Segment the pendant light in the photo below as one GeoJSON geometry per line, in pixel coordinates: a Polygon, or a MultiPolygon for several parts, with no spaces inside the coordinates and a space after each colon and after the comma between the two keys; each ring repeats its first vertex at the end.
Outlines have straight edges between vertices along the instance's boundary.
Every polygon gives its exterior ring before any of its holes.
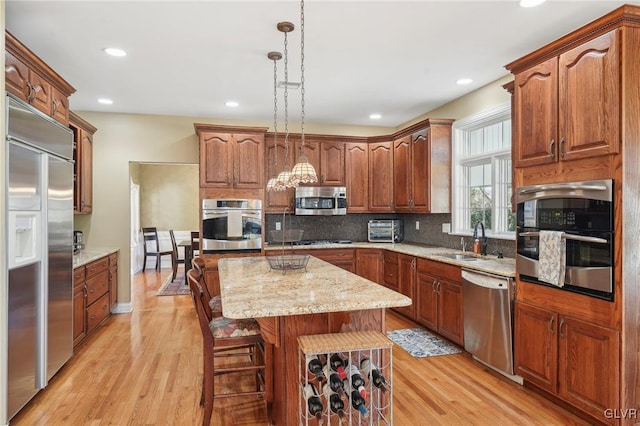
{"type": "Polygon", "coordinates": [[[267,54],[268,58],[273,61],[274,71],[274,122],[273,126],[274,130],[274,150],[275,162],[274,175],[268,181],[266,189],[268,191],[282,191],[286,189],[286,187],[279,184],[276,175],[278,168],[278,142],[277,119],[277,61],[282,59],[282,53],[273,51],[267,54]]]}
{"type": "Polygon", "coordinates": [[[313,165],[309,162],[305,152],[305,135],[304,130],[305,108],[305,91],[304,68],[304,0],[301,0],[300,7],[301,51],[301,151],[300,156],[291,173],[290,179],[292,186],[297,186],[301,183],[314,183],[318,181],[317,175],[313,165]]]}
{"type": "Polygon", "coordinates": [[[288,117],[288,41],[287,34],[294,30],[294,25],[289,22],[281,22],[276,25],[278,30],[284,33],[284,114],[285,136],[285,159],[286,163],[283,171],[277,177],[276,185],[281,185],[285,188],[290,188],[294,186],[291,181],[291,174],[289,160],[289,140],[288,117]]]}

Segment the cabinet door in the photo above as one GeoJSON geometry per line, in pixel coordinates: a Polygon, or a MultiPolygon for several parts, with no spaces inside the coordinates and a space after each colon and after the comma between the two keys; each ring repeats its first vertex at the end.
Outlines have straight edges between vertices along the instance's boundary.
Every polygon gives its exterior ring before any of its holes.
{"type": "Polygon", "coordinates": [[[86,287],[84,283],[79,285],[74,285],[73,302],[73,345],[75,346],[86,336],[87,328],[86,304],[87,292],[86,287]]]}
{"type": "Polygon", "coordinates": [[[320,182],[324,185],[345,186],[345,148],[344,143],[328,142],[322,142],[320,154],[321,155],[320,164],[320,169],[321,173],[320,178],[320,182]]]}
{"type": "Polygon", "coordinates": [[[411,136],[406,136],[393,142],[393,187],[394,208],[396,212],[409,212],[411,208],[412,193],[411,182],[412,173],[411,166],[411,136]]]}
{"type": "Polygon", "coordinates": [[[245,188],[258,189],[264,187],[264,136],[253,134],[234,134],[234,156],[233,160],[234,168],[233,186],[236,188],[245,188]]]}
{"type": "Polygon", "coordinates": [[[31,97],[27,99],[34,107],[48,115],[51,115],[52,97],[52,87],[49,82],[33,71],[30,71],[29,76],[29,81],[31,85],[32,93],[31,97]]]}
{"type": "Polygon", "coordinates": [[[399,312],[412,319],[416,318],[415,288],[416,276],[416,258],[413,256],[398,254],[398,276],[399,292],[412,299],[412,304],[408,306],[394,308],[399,312]]]}
{"type": "Polygon", "coordinates": [[[55,88],[52,88],[51,95],[51,117],[65,125],[69,125],[69,109],[68,98],[55,88]]]}
{"type": "Polygon", "coordinates": [[[10,53],[5,50],[5,80],[6,90],[26,102],[29,91],[27,85],[29,70],[25,64],[10,53]]]}
{"type": "Polygon", "coordinates": [[[113,311],[117,304],[117,299],[118,277],[117,266],[109,268],[109,293],[110,307],[110,311],[113,311]]]}
{"type": "Polygon", "coordinates": [[[356,274],[381,285],[383,281],[383,267],[382,250],[374,249],[356,249],[356,274]]]}
{"type": "Polygon", "coordinates": [[[93,171],[92,163],[93,155],[93,135],[81,129],[79,129],[81,162],[80,167],[80,180],[79,187],[80,189],[79,212],[84,213],[92,213],[92,193],[93,171]]]}
{"type": "Polygon", "coordinates": [[[347,208],[348,213],[363,212],[369,211],[368,173],[369,157],[368,144],[364,143],[347,143],[345,149],[345,181],[347,192],[347,208]]]}
{"type": "MultiPolygon", "coordinates": [[[[272,138],[268,138],[266,142],[267,169],[266,176],[267,181],[272,178],[277,176],[287,164],[292,164],[293,160],[293,150],[288,151],[288,157],[285,155],[287,154],[284,143],[284,138],[280,137],[276,142],[272,138]]],[[[265,213],[282,213],[286,207],[292,213],[294,202],[294,190],[293,188],[282,191],[267,191],[265,197],[266,200],[265,213]]]]}
{"type": "Polygon", "coordinates": [[[219,187],[230,188],[232,185],[233,161],[233,140],[231,134],[213,133],[202,133],[200,143],[200,185],[206,187],[219,187]]]}
{"type": "MultiPolygon", "coordinates": [[[[432,183],[430,181],[431,169],[430,142],[427,137],[428,130],[424,130],[411,135],[411,181],[412,185],[411,208],[412,212],[430,212],[430,187],[432,183]]],[[[441,176],[440,179],[449,181],[450,177],[450,173],[445,176],[441,176]]]]}
{"type": "Polygon", "coordinates": [[[442,335],[448,338],[455,343],[464,346],[463,308],[462,289],[461,284],[440,278],[437,289],[438,297],[438,332],[442,335]]]}
{"type": "Polygon", "coordinates": [[[437,331],[438,312],[438,299],[436,289],[438,282],[437,277],[427,273],[418,271],[416,275],[416,318],[418,322],[430,329],[437,331]]]}
{"type": "Polygon", "coordinates": [[[369,145],[369,193],[370,211],[377,212],[389,212],[393,211],[393,142],[381,142],[379,143],[373,143],[369,145]]]}
{"type": "Polygon", "coordinates": [[[563,399],[600,419],[607,408],[619,407],[619,353],[620,339],[617,331],[591,324],[568,317],[561,317],[559,327],[559,394],[563,399]]]}
{"type": "Polygon", "coordinates": [[[515,359],[516,373],[525,379],[550,392],[557,393],[557,372],[558,342],[557,337],[558,315],[553,312],[526,304],[516,303],[514,320],[515,328],[514,336],[515,342],[515,359]]]}
{"type": "Polygon", "coordinates": [[[521,73],[515,75],[513,137],[514,167],[524,167],[557,162],[557,140],[558,94],[557,77],[558,59],[554,57],[521,73]]]}
{"type": "Polygon", "coordinates": [[[566,160],[611,154],[619,152],[619,137],[620,115],[619,111],[620,93],[620,58],[618,52],[618,31],[614,30],[560,55],[559,62],[559,152],[560,160],[566,160]]]}

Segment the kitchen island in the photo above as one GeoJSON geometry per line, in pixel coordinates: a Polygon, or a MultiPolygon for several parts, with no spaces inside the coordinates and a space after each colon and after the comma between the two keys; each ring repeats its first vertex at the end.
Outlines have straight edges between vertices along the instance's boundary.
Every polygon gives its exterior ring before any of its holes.
{"type": "Polygon", "coordinates": [[[377,331],[386,333],[385,308],[407,306],[412,303],[410,298],[312,256],[305,269],[283,271],[271,270],[266,257],[220,258],[218,265],[223,315],[230,318],[255,318],[259,323],[267,347],[268,377],[268,401],[272,402],[271,420],[277,425],[290,425],[299,423],[298,400],[299,385],[298,364],[298,336],[355,331],[377,331]]]}

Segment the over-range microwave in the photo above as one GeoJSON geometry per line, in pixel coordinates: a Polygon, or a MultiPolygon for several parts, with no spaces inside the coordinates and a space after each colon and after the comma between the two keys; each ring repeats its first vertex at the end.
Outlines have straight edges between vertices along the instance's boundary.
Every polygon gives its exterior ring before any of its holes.
{"type": "Polygon", "coordinates": [[[295,215],[346,215],[347,206],[346,191],[346,187],[296,187],[295,194],[295,215]]]}

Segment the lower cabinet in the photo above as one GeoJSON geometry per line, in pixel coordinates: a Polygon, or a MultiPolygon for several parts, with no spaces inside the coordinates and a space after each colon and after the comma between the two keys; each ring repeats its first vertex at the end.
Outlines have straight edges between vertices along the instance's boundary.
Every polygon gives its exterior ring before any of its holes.
{"type": "Polygon", "coordinates": [[[356,274],[376,283],[381,284],[383,283],[383,250],[377,249],[356,249],[356,274]]]}
{"type": "Polygon", "coordinates": [[[442,335],[457,344],[464,346],[463,304],[461,280],[461,267],[423,259],[417,259],[415,282],[415,317],[418,322],[442,335]]]}
{"type": "Polygon", "coordinates": [[[292,253],[299,254],[308,254],[318,258],[353,273],[355,270],[355,249],[311,249],[309,250],[297,250],[292,253]]]}
{"type": "Polygon", "coordinates": [[[404,295],[412,299],[412,304],[408,306],[393,308],[398,312],[414,320],[416,319],[415,285],[416,281],[416,257],[404,254],[398,254],[398,291],[404,295]]]}
{"type": "Polygon", "coordinates": [[[73,346],[77,346],[109,316],[112,308],[117,302],[117,252],[74,269],[73,316],[73,346]]]}
{"type": "Polygon", "coordinates": [[[607,409],[619,407],[619,356],[620,337],[618,331],[587,322],[559,313],[525,303],[517,302],[515,309],[515,359],[516,373],[529,382],[557,396],[574,406],[602,421],[615,423],[615,419],[606,419],[603,415],[607,409]]]}

